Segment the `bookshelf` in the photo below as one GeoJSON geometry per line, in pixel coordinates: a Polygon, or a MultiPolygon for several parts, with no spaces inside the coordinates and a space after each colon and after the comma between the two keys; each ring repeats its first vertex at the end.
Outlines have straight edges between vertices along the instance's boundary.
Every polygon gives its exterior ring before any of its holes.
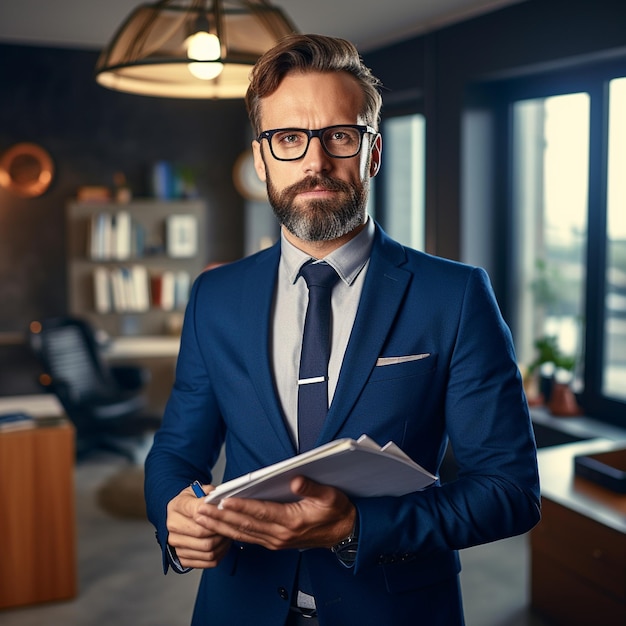
{"type": "Polygon", "coordinates": [[[207,226],[206,204],[200,200],[186,200],[164,201],[148,199],[137,199],[125,204],[94,202],[71,202],[66,208],[67,238],[67,273],[68,309],[71,314],[82,316],[114,337],[127,336],[158,336],[175,332],[186,304],[191,283],[207,264],[208,254],[205,235],[207,226]]]}

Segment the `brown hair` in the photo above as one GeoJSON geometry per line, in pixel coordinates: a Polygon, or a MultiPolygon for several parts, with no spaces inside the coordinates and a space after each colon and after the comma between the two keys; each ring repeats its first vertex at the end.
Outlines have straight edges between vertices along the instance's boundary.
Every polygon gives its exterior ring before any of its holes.
{"type": "Polygon", "coordinates": [[[261,99],[274,93],[285,76],[292,71],[347,72],[357,80],[363,92],[363,107],[360,113],[365,122],[377,128],[382,104],[382,99],[379,91],[381,83],[364,64],[355,46],[347,40],[312,34],[306,35],[296,34],[285,37],[274,47],[261,56],[251,72],[251,82],[246,94],[246,104],[250,121],[256,135],[261,132],[260,123],[260,111],[261,99]]]}

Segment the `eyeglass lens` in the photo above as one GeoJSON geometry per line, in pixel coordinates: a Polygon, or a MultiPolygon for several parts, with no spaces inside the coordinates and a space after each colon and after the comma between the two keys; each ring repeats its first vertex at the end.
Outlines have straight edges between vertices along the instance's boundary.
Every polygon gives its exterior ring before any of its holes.
{"type": "MultiPolygon", "coordinates": [[[[323,129],[319,133],[312,133],[312,137],[318,135],[327,152],[332,156],[342,158],[355,156],[360,150],[362,134],[359,129],[351,127],[342,127],[336,126],[331,128],[323,129]]],[[[295,160],[300,158],[305,154],[310,140],[309,133],[295,129],[289,129],[277,132],[271,137],[271,148],[275,157],[279,159],[295,160]]]]}

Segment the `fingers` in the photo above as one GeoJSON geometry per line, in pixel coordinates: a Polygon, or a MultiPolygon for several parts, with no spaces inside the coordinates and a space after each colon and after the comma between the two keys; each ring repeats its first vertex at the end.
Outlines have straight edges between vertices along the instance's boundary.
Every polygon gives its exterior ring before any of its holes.
{"type": "MultiPolygon", "coordinates": [[[[194,537],[206,537],[214,533],[207,521],[202,515],[201,508],[204,502],[204,498],[198,498],[191,487],[186,487],[167,504],[167,528],[170,533],[176,532],[182,535],[188,535],[194,537]]],[[[202,485],[203,492],[208,493],[215,488],[210,485],[202,485]]]]}
{"type": "MultiPolygon", "coordinates": [[[[168,531],[168,544],[175,549],[181,564],[185,567],[204,568],[215,567],[227,552],[231,542],[230,538],[217,534],[212,526],[212,521],[203,514],[201,508],[204,504],[204,498],[198,498],[191,487],[186,487],[168,503],[166,523],[168,531]]],[[[214,488],[209,485],[203,485],[202,488],[207,494],[214,488]]]]}
{"type": "Polygon", "coordinates": [[[214,536],[210,538],[202,540],[190,539],[184,536],[169,535],[169,544],[176,548],[176,553],[180,562],[184,567],[203,568],[209,568],[216,567],[229,550],[231,544],[231,540],[224,537],[214,536]]]}
{"type": "Polygon", "coordinates": [[[279,513],[285,505],[255,500],[234,500],[220,509],[213,505],[206,505],[207,507],[203,512],[210,521],[211,528],[217,533],[239,542],[257,544],[272,550],[287,547],[287,543],[293,536],[294,530],[285,526],[285,515],[279,513]],[[236,505],[242,505],[241,511],[236,505]]]}
{"type": "Polygon", "coordinates": [[[240,542],[254,543],[273,550],[291,548],[329,547],[348,535],[354,524],[356,517],[356,510],[345,494],[331,487],[325,486],[303,478],[294,478],[291,485],[293,492],[301,497],[300,501],[288,503],[278,503],[249,499],[230,498],[223,501],[220,508],[210,505],[201,506],[200,512],[210,520],[209,525],[214,532],[240,542]]]}
{"type": "Polygon", "coordinates": [[[303,498],[307,498],[319,500],[322,505],[326,504],[331,505],[333,500],[339,495],[344,495],[337,490],[326,485],[322,485],[316,482],[301,476],[297,476],[291,480],[290,486],[293,493],[303,498]]]}

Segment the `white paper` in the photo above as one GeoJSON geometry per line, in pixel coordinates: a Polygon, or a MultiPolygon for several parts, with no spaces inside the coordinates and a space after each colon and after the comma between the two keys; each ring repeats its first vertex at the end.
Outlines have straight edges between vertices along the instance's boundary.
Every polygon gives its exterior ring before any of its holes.
{"type": "Polygon", "coordinates": [[[205,502],[216,503],[227,497],[241,497],[270,500],[280,502],[296,501],[300,499],[292,493],[289,486],[292,478],[301,475],[326,485],[334,486],[353,497],[400,496],[429,487],[438,479],[416,463],[391,441],[383,448],[364,435],[357,440],[347,438],[337,440],[270,466],[263,468],[220,485],[205,498],[205,502]]]}

